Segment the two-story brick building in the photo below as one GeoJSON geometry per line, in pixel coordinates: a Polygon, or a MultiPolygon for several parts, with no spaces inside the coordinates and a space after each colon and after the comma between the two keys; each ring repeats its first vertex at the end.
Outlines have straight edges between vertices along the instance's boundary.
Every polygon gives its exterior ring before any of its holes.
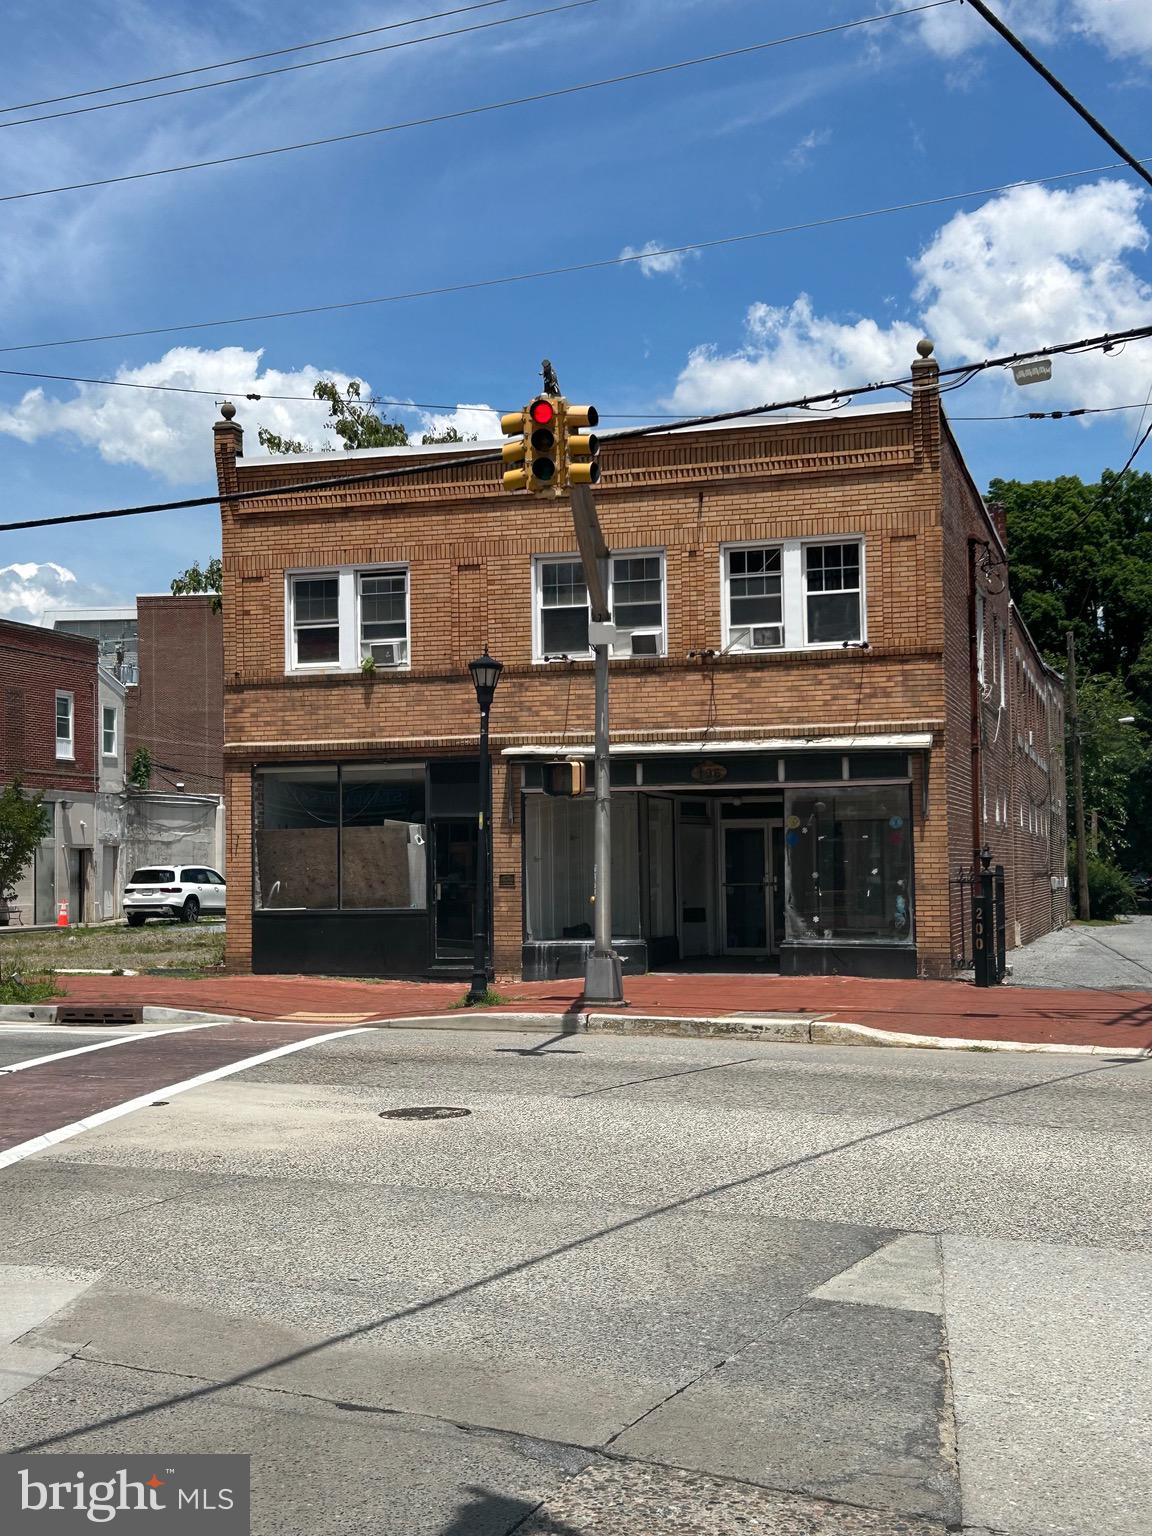
{"type": "MultiPolygon", "coordinates": [[[[941,410],[936,361],[920,357],[910,402],[604,443],[598,508],[611,551],[612,608],[619,637],[611,665],[614,931],[628,968],[745,966],[854,974],[948,974],[963,952],[964,892],[956,876],[985,844],[1007,869],[1009,942],[1025,942],[1065,919],[1061,694],[1009,602],[1004,534],[973,484],[941,410]]],[[[492,899],[495,970],[532,977],[580,974],[591,933],[592,801],[544,794],[544,763],[590,752],[594,710],[587,599],[566,499],[504,494],[497,464],[451,467],[428,476],[229,503],[227,493],[300,483],[332,473],[330,455],[245,460],[240,425],[224,419],[214,427],[223,527],[230,963],[259,970],[420,976],[468,968],[477,832],[477,714],[467,663],[486,646],[506,664],[492,713],[492,899]]],[[[349,473],[453,457],[440,447],[346,454],[349,473]]]]}

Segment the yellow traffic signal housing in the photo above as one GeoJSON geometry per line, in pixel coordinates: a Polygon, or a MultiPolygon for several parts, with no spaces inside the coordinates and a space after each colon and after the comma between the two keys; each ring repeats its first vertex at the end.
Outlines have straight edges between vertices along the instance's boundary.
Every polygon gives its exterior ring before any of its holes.
{"type": "Polygon", "coordinates": [[[545,794],[554,797],[578,797],[586,791],[587,773],[585,762],[578,759],[568,759],[563,761],[547,763],[543,765],[543,785],[545,794]]]}
{"type": "Polygon", "coordinates": [[[504,414],[501,418],[501,431],[514,439],[503,446],[502,459],[507,467],[502,480],[506,491],[556,492],[564,485],[563,460],[564,437],[562,433],[564,402],[560,397],[541,395],[532,400],[522,411],[504,414]]]}
{"type": "Polygon", "coordinates": [[[528,486],[529,472],[525,464],[527,454],[526,411],[522,410],[512,413],[505,413],[501,418],[501,431],[513,439],[503,445],[502,454],[503,463],[507,466],[503,475],[503,483],[506,491],[524,490],[528,486]]]}
{"type": "Polygon", "coordinates": [[[564,413],[566,434],[565,453],[565,478],[569,485],[596,485],[602,476],[599,463],[600,443],[595,434],[588,430],[599,423],[598,412],[594,406],[566,404],[564,413]]]}

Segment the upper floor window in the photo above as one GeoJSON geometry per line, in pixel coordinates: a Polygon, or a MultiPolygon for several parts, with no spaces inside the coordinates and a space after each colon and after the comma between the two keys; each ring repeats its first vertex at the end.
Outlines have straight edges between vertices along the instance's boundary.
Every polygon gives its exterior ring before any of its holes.
{"type": "Polygon", "coordinates": [[[107,758],[115,758],[118,752],[117,733],[117,711],[115,706],[104,705],[102,711],[102,755],[107,758]]]}
{"type": "Polygon", "coordinates": [[[367,660],[382,668],[404,666],[408,661],[408,572],[406,566],[361,570],[349,566],[329,571],[290,573],[286,589],[286,670],[357,670],[367,660]]]}
{"type": "Polygon", "coordinates": [[[70,760],[74,758],[74,697],[72,693],[57,690],[55,696],[56,740],[55,756],[59,760],[70,760]]]}
{"type": "MultiPolygon", "coordinates": [[[[663,551],[639,551],[612,556],[609,568],[609,607],[618,633],[612,655],[665,655],[665,564],[663,551]]],[[[577,558],[540,558],[534,563],[535,633],[534,653],[537,661],[557,657],[585,657],[591,655],[588,634],[590,604],[581,561],[577,558]]]]}
{"type": "Polygon", "coordinates": [[[775,544],[730,546],[723,551],[724,615],[724,648],[742,652],[842,644],[864,639],[863,545],[860,540],[828,542],[794,540],[775,544]]]}

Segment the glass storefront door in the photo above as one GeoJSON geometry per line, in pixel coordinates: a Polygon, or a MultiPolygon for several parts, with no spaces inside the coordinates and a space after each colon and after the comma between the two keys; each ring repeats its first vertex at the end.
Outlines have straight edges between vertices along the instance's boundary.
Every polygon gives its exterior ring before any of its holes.
{"type": "Polygon", "coordinates": [[[475,819],[439,819],[432,822],[434,897],[433,905],[434,957],[437,962],[468,960],[473,950],[473,921],[475,896],[478,831],[475,819]]]}
{"type": "Polygon", "coordinates": [[[772,894],[770,877],[769,828],[766,822],[728,823],[723,824],[722,876],[724,952],[728,954],[767,954],[770,949],[770,906],[772,894]]]}

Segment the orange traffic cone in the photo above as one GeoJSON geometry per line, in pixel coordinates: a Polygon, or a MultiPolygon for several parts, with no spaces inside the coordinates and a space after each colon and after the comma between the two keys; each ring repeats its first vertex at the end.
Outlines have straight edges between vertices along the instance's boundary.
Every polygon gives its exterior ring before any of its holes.
{"type": "Polygon", "coordinates": [[[58,911],[56,925],[60,927],[66,927],[70,925],[68,901],[61,901],[58,905],[58,911]]]}

